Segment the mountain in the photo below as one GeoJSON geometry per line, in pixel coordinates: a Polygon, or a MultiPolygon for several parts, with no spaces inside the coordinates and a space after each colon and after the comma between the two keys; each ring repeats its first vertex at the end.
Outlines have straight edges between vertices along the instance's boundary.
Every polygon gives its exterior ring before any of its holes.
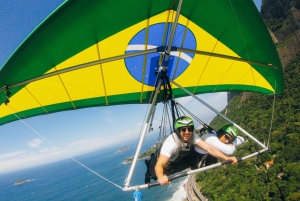
{"type": "MultiPolygon", "coordinates": [[[[201,189],[201,191],[208,200],[270,200],[274,201],[278,200],[300,200],[300,145],[300,73],[300,0],[264,0],[261,9],[261,14],[274,40],[284,68],[284,82],[285,86],[284,93],[280,95],[268,96],[255,93],[238,93],[230,97],[227,108],[222,113],[226,112],[226,116],[234,121],[262,142],[268,143],[270,137],[270,151],[253,158],[249,159],[233,166],[228,166],[207,171],[196,175],[197,184],[201,189]],[[273,163],[267,167],[267,163],[273,163]]],[[[246,137],[246,143],[238,147],[234,155],[240,157],[262,149],[246,137]]],[[[210,125],[217,129],[226,122],[219,117],[213,119],[210,125]]]]}
{"type": "Polygon", "coordinates": [[[285,67],[295,55],[298,51],[300,46],[300,41],[299,37],[300,33],[300,0],[264,0],[261,9],[261,14],[266,24],[269,29],[275,43],[280,56],[281,62],[285,67]]]}

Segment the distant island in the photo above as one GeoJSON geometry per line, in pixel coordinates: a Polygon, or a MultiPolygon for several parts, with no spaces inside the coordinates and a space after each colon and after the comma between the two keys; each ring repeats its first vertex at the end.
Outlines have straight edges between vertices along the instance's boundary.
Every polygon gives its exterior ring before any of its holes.
{"type": "Polygon", "coordinates": [[[115,153],[120,153],[125,151],[129,149],[129,146],[125,146],[121,148],[115,153]]]}
{"type": "Polygon", "coordinates": [[[32,179],[28,179],[30,180],[18,180],[18,181],[13,184],[15,185],[20,185],[25,183],[28,182],[32,181],[32,179]]]}
{"type": "MultiPolygon", "coordinates": [[[[147,150],[139,155],[138,160],[147,159],[145,158],[150,158],[150,155],[156,151],[158,143],[157,143],[151,147],[147,150]]],[[[124,162],[126,164],[131,163],[133,160],[134,156],[129,156],[131,157],[127,157],[124,162]]]]}

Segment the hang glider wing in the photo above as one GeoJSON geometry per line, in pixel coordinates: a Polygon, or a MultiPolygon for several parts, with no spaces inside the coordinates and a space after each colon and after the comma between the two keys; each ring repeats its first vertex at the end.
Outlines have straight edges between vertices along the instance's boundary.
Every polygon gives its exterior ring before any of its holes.
{"type": "MultiPolygon", "coordinates": [[[[69,0],[63,4],[37,27],[18,48],[1,69],[0,74],[0,125],[16,120],[14,113],[23,118],[66,110],[97,106],[137,103],[147,103],[154,88],[156,77],[155,73],[161,64],[161,57],[168,43],[168,34],[175,16],[178,2],[171,0],[153,0],[149,1],[133,0],[112,0],[108,1],[90,0],[81,1],[69,0]]],[[[281,64],[273,42],[263,21],[252,0],[233,0],[229,1],[211,0],[184,0],[173,43],[167,73],[171,79],[195,94],[225,91],[252,91],[267,94],[281,93],[283,89],[283,78],[281,64]]],[[[175,97],[186,96],[184,92],[173,85],[173,90],[175,97]]]]}

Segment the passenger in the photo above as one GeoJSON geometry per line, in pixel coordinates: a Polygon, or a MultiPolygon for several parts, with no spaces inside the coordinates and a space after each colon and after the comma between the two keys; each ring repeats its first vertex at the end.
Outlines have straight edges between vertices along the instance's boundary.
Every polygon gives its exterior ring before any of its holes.
{"type": "Polygon", "coordinates": [[[157,179],[160,184],[163,185],[171,183],[169,180],[167,175],[170,175],[181,171],[190,167],[195,166],[197,159],[195,156],[194,146],[198,146],[200,149],[204,150],[215,157],[220,158],[224,160],[232,160],[232,164],[238,163],[236,157],[229,157],[225,155],[220,151],[211,145],[200,139],[201,138],[193,133],[194,128],[194,124],[191,118],[184,116],[178,118],[175,122],[175,131],[169,136],[167,138],[161,147],[156,154],[152,156],[150,160],[145,161],[148,168],[145,177],[145,183],[150,183],[150,177],[148,181],[147,175],[155,180],[157,179]]]}
{"type": "MultiPolygon", "coordinates": [[[[213,130],[210,132],[202,136],[201,137],[202,140],[218,149],[219,150],[223,153],[227,155],[230,155],[234,153],[236,149],[236,146],[238,146],[244,143],[244,138],[240,136],[238,136],[237,129],[236,127],[229,124],[226,124],[217,131],[217,132],[213,130]]],[[[205,155],[208,153],[202,149],[198,148],[200,147],[195,146],[194,148],[196,152],[200,154],[200,157],[202,154],[204,158],[200,159],[199,157],[198,161],[202,160],[202,161],[198,166],[199,168],[201,164],[207,165],[210,165],[218,162],[217,158],[214,157],[210,155],[205,155]]]]}

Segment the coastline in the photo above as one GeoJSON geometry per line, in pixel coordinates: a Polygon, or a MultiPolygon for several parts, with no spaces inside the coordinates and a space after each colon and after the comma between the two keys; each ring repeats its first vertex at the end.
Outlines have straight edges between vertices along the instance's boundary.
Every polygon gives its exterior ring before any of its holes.
{"type": "MultiPolygon", "coordinates": [[[[149,149],[142,153],[138,156],[138,160],[149,159],[152,153],[155,153],[157,149],[159,142],[157,142],[153,145],[149,148],[149,149]]],[[[124,161],[123,163],[126,164],[128,164],[132,162],[134,157],[135,156],[129,156],[131,157],[127,157],[124,161]]]]}
{"type": "MultiPolygon", "coordinates": [[[[132,155],[132,159],[130,156],[130,160],[131,158],[132,160],[131,160],[127,162],[126,163],[126,158],[125,161],[123,161],[123,164],[128,164],[132,163],[133,159],[133,157],[132,155]]],[[[145,156],[147,157],[139,158],[137,159],[139,160],[150,159],[150,156],[145,156]]]]}
{"type": "Polygon", "coordinates": [[[187,180],[187,178],[183,178],[182,181],[179,182],[179,185],[177,190],[173,193],[172,198],[168,201],[181,201],[185,199],[186,199],[186,194],[184,186],[186,184],[187,180]]]}

